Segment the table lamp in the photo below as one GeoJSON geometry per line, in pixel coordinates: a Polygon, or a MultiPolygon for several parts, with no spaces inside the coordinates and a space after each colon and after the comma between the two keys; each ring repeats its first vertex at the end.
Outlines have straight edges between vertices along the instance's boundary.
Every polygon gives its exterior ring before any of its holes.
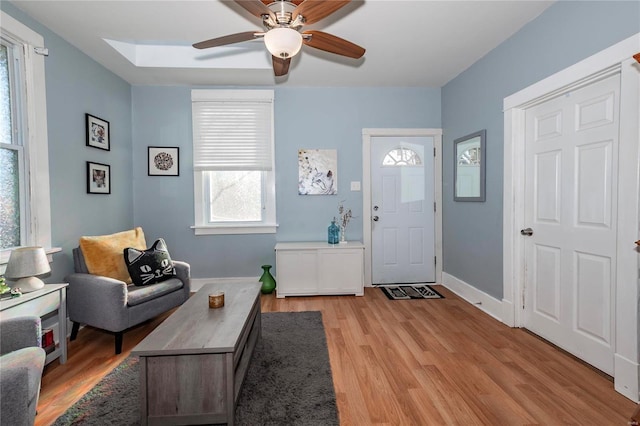
{"type": "Polygon", "coordinates": [[[49,263],[45,252],[42,247],[24,247],[12,250],[5,272],[5,276],[10,279],[17,279],[16,284],[12,287],[18,287],[23,292],[31,292],[40,289],[44,287],[44,282],[36,276],[41,275],[51,271],[49,263]]]}

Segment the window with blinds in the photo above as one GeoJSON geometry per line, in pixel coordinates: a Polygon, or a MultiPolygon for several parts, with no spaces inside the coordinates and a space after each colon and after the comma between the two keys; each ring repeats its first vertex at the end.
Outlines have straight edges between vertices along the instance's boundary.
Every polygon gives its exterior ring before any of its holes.
{"type": "Polygon", "coordinates": [[[275,189],[273,147],[273,90],[192,90],[194,188],[196,208],[195,234],[244,233],[275,232],[275,189]]]}

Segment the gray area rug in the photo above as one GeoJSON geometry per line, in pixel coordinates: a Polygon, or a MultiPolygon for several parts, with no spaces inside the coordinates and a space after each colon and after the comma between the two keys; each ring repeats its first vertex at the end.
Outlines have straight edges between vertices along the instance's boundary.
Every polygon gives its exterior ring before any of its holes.
{"type": "MultiPolygon", "coordinates": [[[[257,344],[238,402],[236,412],[236,425],[338,425],[339,421],[325,335],[320,312],[292,312],[288,313],[262,313],[262,338],[257,344]]],[[[140,425],[138,392],[139,386],[138,357],[128,357],[59,418],[55,421],[54,426],[73,425],[140,425]]]]}

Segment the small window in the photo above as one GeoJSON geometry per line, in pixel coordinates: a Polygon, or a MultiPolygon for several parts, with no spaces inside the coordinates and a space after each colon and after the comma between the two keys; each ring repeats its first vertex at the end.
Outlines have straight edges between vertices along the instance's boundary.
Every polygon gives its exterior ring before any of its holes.
{"type": "Polygon", "coordinates": [[[399,147],[391,150],[385,156],[383,160],[383,166],[417,166],[422,165],[422,161],[418,153],[408,148],[399,147]]]}

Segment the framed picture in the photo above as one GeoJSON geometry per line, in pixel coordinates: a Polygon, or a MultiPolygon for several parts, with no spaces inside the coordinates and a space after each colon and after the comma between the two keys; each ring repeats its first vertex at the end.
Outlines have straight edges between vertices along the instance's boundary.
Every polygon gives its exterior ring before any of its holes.
{"type": "Polygon", "coordinates": [[[109,165],[87,161],[87,193],[96,194],[111,194],[110,185],[110,167],[109,165]]]}
{"type": "Polygon", "coordinates": [[[86,116],[86,145],[89,146],[109,151],[110,149],[110,141],[109,122],[107,121],[91,115],[87,113],[86,116]]]}
{"type": "Polygon", "coordinates": [[[179,176],[179,147],[168,147],[148,146],[148,176],[179,176]]]}

